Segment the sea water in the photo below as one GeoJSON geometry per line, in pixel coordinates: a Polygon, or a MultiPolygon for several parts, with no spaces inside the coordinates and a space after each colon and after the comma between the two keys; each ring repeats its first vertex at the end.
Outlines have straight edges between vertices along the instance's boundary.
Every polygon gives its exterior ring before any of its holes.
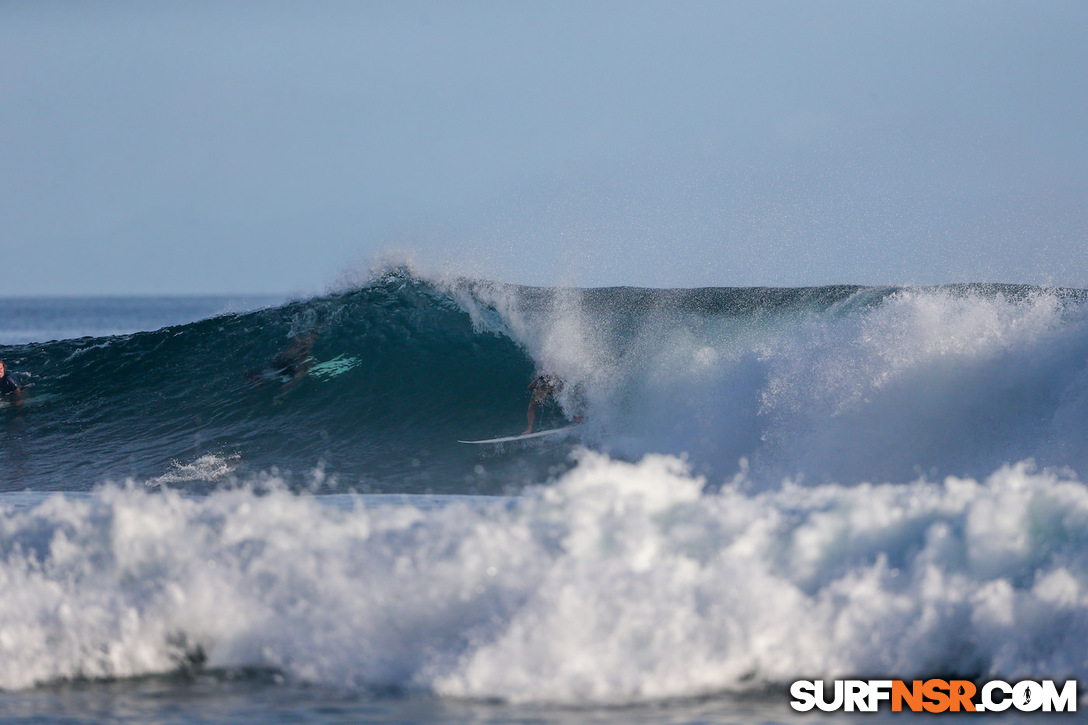
{"type": "Polygon", "coordinates": [[[789,682],[817,677],[1085,678],[1088,625],[1088,495],[1080,478],[1088,463],[1088,321],[1084,291],[1007,286],[681,290],[528,288],[476,280],[435,280],[394,269],[363,286],[302,300],[232,305],[224,300],[95,301],[4,301],[0,356],[24,383],[24,403],[0,410],[0,716],[33,720],[285,722],[767,722],[807,720],[789,708],[789,682]],[[516,433],[524,427],[528,383],[539,370],[560,376],[564,388],[537,417],[544,428],[586,419],[575,438],[479,449],[455,441],[516,433]]]}

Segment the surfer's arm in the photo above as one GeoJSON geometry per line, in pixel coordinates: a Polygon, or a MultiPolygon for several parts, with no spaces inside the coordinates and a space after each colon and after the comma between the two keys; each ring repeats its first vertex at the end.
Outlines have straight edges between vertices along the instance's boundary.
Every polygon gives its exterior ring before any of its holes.
{"type": "Polygon", "coordinates": [[[523,434],[526,435],[532,432],[535,418],[535,411],[538,404],[538,399],[534,396],[530,401],[527,412],[527,427],[523,434]]]}

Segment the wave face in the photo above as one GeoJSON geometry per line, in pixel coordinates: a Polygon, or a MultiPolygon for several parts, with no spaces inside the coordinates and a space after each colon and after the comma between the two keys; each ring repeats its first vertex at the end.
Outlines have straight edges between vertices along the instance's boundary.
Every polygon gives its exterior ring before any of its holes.
{"type": "Polygon", "coordinates": [[[12,423],[18,440],[6,484],[43,490],[82,490],[104,480],[135,477],[203,491],[232,472],[238,475],[278,469],[300,485],[312,485],[311,470],[319,464],[336,471],[341,480],[363,487],[377,481],[412,490],[462,488],[464,471],[472,472],[476,461],[455,440],[492,416],[516,417],[532,364],[512,340],[473,331],[470,319],[451,299],[419,281],[393,276],[363,289],[255,312],[232,314],[152,332],[27,345],[1,351],[12,369],[22,372],[28,400],[12,423]],[[289,374],[276,369],[286,363],[302,364],[311,352],[314,364],[294,388],[284,383],[289,374]],[[299,349],[298,341],[312,335],[312,349],[299,349]]]}
{"type": "Polygon", "coordinates": [[[947,474],[984,477],[1003,465],[1032,457],[1041,466],[1085,470],[1088,459],[1088,330],[1084,292],[1008,286],[965,286],[924,289],[833,287],[801,289],[540,289],[471,281],[433,282],[394,271],[359,289],[260,311],[227,315],[152,332],[4,347],[0,355],[24,380],[27,402],[18,410],[0,410],[9,436],[0,461],[0,483],[10,489],[87,490],[104,480],[137,479],[199,492],[214,489],[225,481],[272,471],[294,488],[390,492],[499,493],[560,473],[575,442],[630,461],[652,452],[685,455],[696,472],[717,483],[742,470],[755,485],[775,485],[787,476],[813,483],[901,482],[947,474]],[[543,411],[538,427],[553,427],[581,414],[587,420],[573,442],[484,451],[456,440],[511,435],[524,427],[528,382],[537,368],[550,370],[567,382],[556,405],[543,411]],[[291,384],[278,368],[312,359],[308,374],[291,384]]]}

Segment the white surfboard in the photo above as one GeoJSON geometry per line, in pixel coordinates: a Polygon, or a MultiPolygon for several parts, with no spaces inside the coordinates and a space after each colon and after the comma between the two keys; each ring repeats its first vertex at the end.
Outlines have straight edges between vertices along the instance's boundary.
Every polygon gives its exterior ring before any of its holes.
{"type": "Polygon", "coordinates": [[[574,424],[560,428],[541,431],[528,434],[504,437],[482,440],[458,440],[459,443],[480,445],[487,444],[498,444],[532,439],[536,438],[556,435],[566,433],[579,426],[581,424],[574,424]]]}

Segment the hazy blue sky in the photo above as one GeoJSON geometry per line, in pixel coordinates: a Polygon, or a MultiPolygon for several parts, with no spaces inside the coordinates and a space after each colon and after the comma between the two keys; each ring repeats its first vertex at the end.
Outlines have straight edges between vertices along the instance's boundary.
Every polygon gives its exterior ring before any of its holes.
{"type": "Polygon", "coordinates": [[[0,295],[315,292],[390,250],[405,250],[422,264],[516,282],[671,286],[1000,281],[1088,285],[1088,3],[1082,2],[725,2],[55,3],[0,3],[0,248],[5,268],[0,295]]]}

